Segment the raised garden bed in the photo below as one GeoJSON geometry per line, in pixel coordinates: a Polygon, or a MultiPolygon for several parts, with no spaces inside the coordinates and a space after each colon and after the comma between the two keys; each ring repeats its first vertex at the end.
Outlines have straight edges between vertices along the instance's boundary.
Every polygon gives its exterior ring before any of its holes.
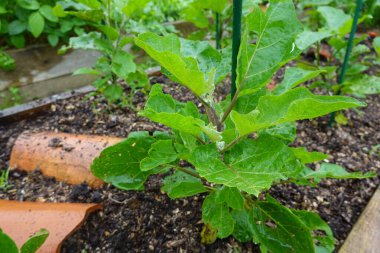
{"type": "MultiPolygon", "coordinates": [[[[94,191],[86,185],[71,186],[43,176],[37,171],[29,174],[14,170],[10,174],[10,187],[7,192],[1,191],[0,198],[24,201],[102,203],[105,211],[90,216],[85,225],[64,243],[62,252],[78,252],[84,249],[90,252],[122,251],[126,249],[130,252],[217,252],[226,252],[236,250],[243,252],[258,252],[256,247],[251,243],[241,244],[231,237],[207,246],[200,244],[200,232],[202,228],[200,205],[203,197],[194,197],[173,201],[159,190],[163,179],[159,176],[154,176],[146,184],[145,192],[122,191],[108,185],[94,191]]],[[[47,130],[80,134],[93,134],[126,137],[129,132],[145,130],[151,132],[165,128],[137,116],[135,112],[125,109],[108,107],[106,102],[94,103],[93,99],[85,100],[81,97],[75,97],[52,104],[49,112],[44,115],[31,119],[0,126],[1,160],[0,167],[7,167],[11,149],[18,135],[25,130],[36,132],[47,130]]],[[[377,154],[370,154],[372,147],[380,143],[380,96],[374,95],[367,98],[368,107],[363,109],[364,114],[359,114],[353,111],[347,111],[346,115],[349,119],[349,125],[328,128],[328,117],[299,122],[295,145],[305,145],[309,151],[321,151],[334,157],[329,162],[340,164],[350,170],[372,171],[376,172],[380,171],[380,163],[377,154]]],[[[289,207],[316,211],[327,221],[334,231],[337,249],[341,246],[353,226],[379,183],[379,177],[371,179],[359,180],[323,180],[318,188],[302,187],[291,184],[275,187],[270,191],[272,195],[289,207]]],[[[165,83],[164,91],[183,101],[194,99],[185,88],[174,85],[164,77],[153,78],[152,83],[165,83]]],[[[143,95],[135,97],[135,103],[139,108],[144,105],[143,95]]],[[[219,93],[222,98],[227,92],[225,87],[219,86],[219,93]]]]}

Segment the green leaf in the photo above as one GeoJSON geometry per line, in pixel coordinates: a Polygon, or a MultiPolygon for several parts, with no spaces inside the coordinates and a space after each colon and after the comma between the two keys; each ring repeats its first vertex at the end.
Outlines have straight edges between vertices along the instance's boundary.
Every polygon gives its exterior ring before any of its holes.
{"type": "Polygon", "coordinates": [[[136,71],[136,64],[134,63],[133,56],[125,51],[121,50],[118,50],[112,59],[112,72],[116,74],[119,77],[124,79],[128,77],[129,73],[137,72],[136,71]]]}
{"type": "Polygon", "coordinates": [[[16,66],[15,61],[9,54],[5,52],[0,49],[0,69],[7,71],[9,71],[14,70],[16,66]]]}
{"type": "Polygon", "coordinates": [[[25,22],[19,20],[15,20],[8,24],[9,35],[16,35],[20,34],[26,30],[27,26],[25,22]]]}
{"type": "Polygon", "coordinates": [[[295,42],[299,50],[303,51],[305,50],[315,43],[320,41],[333,35],[329,32],[323,32],[325,31],[317,32],[309,31],[305,30],[304,32],[300,33],[297,37],[295,42]]]}
{"type": "Polygon", "coordinates": [[[304,211],[292,210],[293,214],[295,214],[310,231],[324,231],[325,235],[320,234],[322,233],[313,233],[313,238],[315,245],[316,252],[321,253],[330,253],[334,251],[334,246],[335,242],[332,231],[328,224],[325,222],[315,213],[304,211]]]}
{"type": "Polygon", "coordinates": [[[375,94],[379,94],[380,92],[380,77],[376,76],[362,75],[362,76],[351,79],[344,83],[342,91],[346,93],[352,94],[357,96],[362,97],[366,95],[375,94]]]}
{"type": "Polygon", "coordinates": [[[220,204],[222,203],[226,203],[230,208],[238,210],[243,209],[244,205],[244,199],[242,195],[238,189],[236,188],[232,188],[224,186],[221,189],[215,192],[215,202],[220,204]]]}
{"type": "Polygon", "coordinates": [[[150,0],[129,0],[127,4],[122,8],[123,13],[128,17],[131,17],[142,11],[143,9],[149,1],[150,0]]]}
{"type": "Polygon", "coordinates": [[[113,146],[106,148],[92,163],[91,170],[96,177],[100,178],[106,182],[111,183],[118,188],[126,190],[144,190],[144,183],[149,176],[158,172],[157,170],[153,170],[145,172],[140,170],[140,164],[141,160],[148,156],[148,152],[152,144],[156,141],[158,137],[150,136],[148,132],[134,132],[136,133],[131,133],[127,139],[113,146]]]}
{"type": "Polygon", "coordinates": [[[373,41],[373,46],[379,58],[380,56],[380,37],[376,37],[373,41]]]}
{"type": "Polygon", "coordinates": [[[201,146],[194,150],[189,160],[195,167],[200,176],[213,183],[222,184],[229,187],[235,187],[240,190],[257,196],[262,191],[270,188],[273,182],[292,177],[297,176],[303,168],[302,164],[297,160],[292,151],[281,141],[268,135],[262,135],[256,140],[248,139],[240,142],[224,154],[224,163],[220,158],[218,150],[214,144],[205,145],[201,146]]]}
{"type": "Polygon", "coordinates": [[[40,13],[48,20],[52,22],[58,22],[59,20],[57,16],[53,14],[53,8],[51,6],[47,5],[43,5],[39,10],[40,13]]]}
{"type": "Polygon", "coordinates": [[[233,210],[231,213],[235,222],[234,230],[233,235],[235,238],[241,242],[248,242],[253,240],[254,237],[256,239],[254,226],[256,225],[254,220],[254,216],[252,212],[250,211],[245,208],[241,210],[233,210]]]}
{"type": "Polygon", "coordinates": [[[38,1],[34,0],[17,0],[17,5],[25,9],[30,10],[36,10],[40,8],[40,5],[38,1]]]}
{"type": "Polygon", "coordinates": [[[35,38],[39,37],[42,32],[43,32],[45,24],[45,21],[42,15],[38,12],[33,12],[29,17],[28,21],[29,29],[35,38]]]}
{"type": "Polygon", "coordinates": [[[308,89],[300,87],[291,90],[278,96],[271,95],[267,95],[260,98],[258,105],[256,109],[247,114],[241,114],[235,111],[232,111],[231,118],[235,124],[240,136],[244,136],[256,131],[276,125],[284,123],[298,120],[315,118],[335,111],[362,106],[365,106],[366,104],[350,97],[338,96],[320,96],[312,94],[308,89]]]}
{"type": "Polygon", "coordinates": [[[177,159],[177,153],[173,146],[173,141],[171,140],[162,140],[155,142],[151,147],[149,151],[149,156],[143,159],[140,163],[140,167],[142,171],[146,171],[151,170],[165,164],[171,163],[177,159]]]}
{"type": "Polygon", "coordinates": [[[201,9],[206,9],[211,10],[218,13],[222,13],[228,5],[228,0],[197,0],[193,2],[193,6],[196,8],[201,9]]]}
{"type": "Polygon", "coordinates": [[[114,41],[118,39],[119,37],[119,33],[114,27],[106,25],[100,25],[96,27],[101,31],[112,41],[114,41]]]}
{"type": "Polygon", "coordinates": [[[49,235],[49,233],[46,229],[42,229],[39,231],[31,237],[25,242],[21,248],[20,252],[23,253],[35,253],[43,244],[46,240],[49,235]]]}
{"type": "Polygon", "coordinates": [[[306,164],[320,161],[328,158],[328,155],[318,152],[308,152],[306,148],[305,147],[302,147],[298,148],[291,148],[297,158],[304,164],[306,164]]]}
{"type": "Polygon", "coordinates": [[[171,199],[187,197],[202,193],[207,191],[203,184],[201,180],[186,173],[180,171],[176,171],[173,175],[166,177],[164,181],[164,186],[162,187],[162,191],[166,192],[171,199]]]}
{"type": "Polygon", "coordinates": [[[100,75],[100,72],[92,68],[81,68],[77,69],[76,71],[74,71],[73,75],[89,74],[92,75],[100,75]]]}
{"type": "Polygon", "coordinates": [[[123,94],[123,89],[120,85],[116,84],[110,84],[112,85],[107,85],[103,92],[103,94],[107,100],[108,100],[111,102],[116,102],[120,99],[122,98],[123,94]]]}
{"type": "Polygon", "coordinates": [[[0,229],[0,251],[2,252],[13,253],[17,253],[19,252],[17,247],[14,241],[6,234],[0,229]]]}
{"type": "Polygon", "coordinates": [[[270,127],[264,130],[260,131],[259,135],[264,134],[268,134],[279,139],[284,141],[284,143],[289,144],[293,142],[296,138],[296,124],[293,122],[288,122],[286,123],[281,124],[271,127],[270,127]]]}
{"type": "Polygon", "coordinates": [[[25,38],[23,34],[20,34],[12,36],[10,38],[12,45],[13,45],[17,48],[24,48],[25,46],[25,38]]]}
{"type": "Polygon", "coordinates": [[[323,70],[307,70],[297,67],[291,67],[287,69],[286,69],[284,78],[282,82],[273,90],[273,94],[278,95],[279,95],[295,87],[300,84],[305,82],[316,77],[322,73],[327,72],[323,70]]]}
{"type": "Polygon", "coordinates": [[[181,40],[173,34],[161,37],[152,33],[145,33],[138,36],[135,40],[136,45],[142,48],[154,59],[160,63],[162,67],[166,69],[170,73],[169,77],[187,87],[194,93],[199,96],[210,93],[214,90],[216,77],[216,67],[221,62],[222,58],[219,53],[215,50],[206,42],[190,42],[185,40],[181,40]]]}
{"type": "Polygon", "coordinates": [[[53,34],[49,34],[47,38],[48,38],[48,40],[49,44],[53,47],[57,46],[57,45],[59,41],[59,37],[57,35],[53,34]]]}
{"type": "Polygon", "coordinates": [[[69,44],[68,48],[77,49],[93,50],[97,50],[110,54],[112,53],[112,49],[102,38],[101,34],[98,32],[91,32],[79,36],[70,38],[69,44]]]}
{"type": "Polygon", "coordinates": [[[217,141],[221,139],[221,135],[211,126],[206,126],[206,124],[200,117],[197,107],[192,102],[188,102],[185,104],[177,102],[169,95],[163,93],[160,85],[153,85],[149,98],[143,111],[139,113],[139,114],[159,123],[163,124],[173,129],[198,137],[203,131],[211,140],[217,141]]]}
{"type": "Polygon", "coordinates": [[[67,15],[67,14],[64,10],[61,4],[57,4],[57,5],[53,7],[53,14],[58,17],[61,18],[66,17],[67,15]]]}
{"type": "Polygon", "coordinates": [[[253,210],[254,219],[256,224],[253,228],[255,232],[257,242],[264,245],[270,252],[315,252],[310,229],[289,209],[275,201],[257,201],[253,210]]]}
{"type": "Polygon", "coordinates": [[[234,221],[228,207],[227,203],[219,203],[216,201],[215,194],[212,193],[206,197],[202,205],[202,218],[204,223],[209,225],[213,228],[217,230],[217,235],[219,238],[223,238],[227,237],[233,233],[234,227],[234,221]]]}
{"type": "Polygon", "coordinates": [[[326,28],[325,26],[326,31],[337,34],[342,35],[344,35],[350,31],[352,20],[351,16],[347,14],[345,14],[343,10],[328,6],[322,6],[318,7],[318,12],[319,12],[326,22],[326,28]]]}
{"type": "Polygon", "coordinates": [[[294,42],[296,35],[302,31],[302,26],[299,22],[294,8],[293,1],[289,0],[277,0],[272,1],[268,9],[265,13],[256,5],[253,12],[247,17],[247,28],[243,36],[238,59],[237,82],[238,90],[244,90],[249,89],[253,91],[265,86],[270,80],[275,72],[285,63],[296,56],[293,52],[295,48],[294,42]],[[248,35],[252,32],[257,34],[256,43],[251,45],[252,38],[248,35]]]}
{"type": "Polygon", "coordinates": [[[203,10],[195,7],[193,5],[189,5],[184,9],[182,13],[184,21],[185,20],[191,22],[197,27],[201,29],[207,28],[209,25],[209,21],[203,10]]]}
{"type": "Polygon", "coordinates": [[[101,8],[101,3],[99,1],[95,0],[75,0],[75,1],[84,5],[94,10],[100,10],[101,8]]]}
{"type": "Polygon", "coordinates": [[[364,174],[361,172],[355,172],[351,173],[347,172],[344,168],[338,165],[334,164],[326,163],[322,163],[320,169],[319,169],[315,171],[310,170],[309,172],[302,176],[303,178],[308,179],[320,179],[324,178],[343,179],[359,179],[370,178],[376,176],[376,173],[369,172],[364,174]]]}

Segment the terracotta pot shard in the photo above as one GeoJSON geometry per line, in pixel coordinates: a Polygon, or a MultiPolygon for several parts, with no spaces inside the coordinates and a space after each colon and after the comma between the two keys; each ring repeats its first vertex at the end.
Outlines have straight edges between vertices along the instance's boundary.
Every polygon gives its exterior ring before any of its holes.
{"type": "Polygon", "coordinates": [[[115,144],[124,139],[120,138],[102,136],[79,135],[64,133],[45,132],[35,133],[23,132],[17,139],[15,143],[11,154],[10,165],[10,169],[19,169],[27,171],[32,171],[39,168],[44,175],[57,178],[57,180],[72,184],[80,184],[84,182],[95,188],[100,187],[104,182],[97,178],[90,172],[90,167],[94,158],[98,156],[104,148],[115,144]]]}
{"type": "Polygon", "coordinates": [[[14,240],[19,248],[27,241],[27,239],[42,228],[48,229],[49,236],[37,253],[47,253],[60,252],[62,242],[71,234],[82,225],[84,221],[91,212],[101,209],[102,205],[92,204],[48,203],[23,202],[4,200],[0,200],[0,228],[14,240]]]}

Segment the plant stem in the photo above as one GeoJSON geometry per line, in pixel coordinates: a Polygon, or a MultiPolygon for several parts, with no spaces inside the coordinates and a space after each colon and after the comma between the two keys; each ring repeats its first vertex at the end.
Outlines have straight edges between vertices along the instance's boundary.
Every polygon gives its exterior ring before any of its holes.
{"type": "Polygon", "coordinates": [[[198,173],[192,171],[187,169],[188,168],[184,168],[179,166],[174,166],[172,167],[180,171],[190,175],[197,178],[202,179],[199,175],[198,173]]]}
{"type": "Polygon", "coordinates": [[[240,136],[238,137],[228,144],[221,152],[222,153],[226,152],[228,150],[232,147],[242,139],[246,136],[240,136]]]}
{"type": "Polygon", "coordinates": [[[220,23],[219,25],[220,21],[220,14],[216,12],[215,15],[215,37],[216,49],[220,49],[220,23]]]}
{"type": "Polygon", "coordinates": [[[223,115],[221,120],[220,121],[221,125],[224,122],[230,113],[232,111],[233,107],[237,101],[239,93],[239,90],[237,90],[233,97],[231,102],[223,115]]]}

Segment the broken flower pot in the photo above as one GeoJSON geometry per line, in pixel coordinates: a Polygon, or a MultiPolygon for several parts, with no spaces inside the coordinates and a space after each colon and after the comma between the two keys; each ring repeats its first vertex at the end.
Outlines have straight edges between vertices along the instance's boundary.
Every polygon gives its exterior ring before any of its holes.
{"type": "Polygon", "coordinates": [[[17,139],[13,147],[10,160],[10,168],[28,171],[32,171],[38,168],[45,175],[70,184],[80,184],[85,182],[91,187],[100,187],[104,182],[93,175],[90,170],[93,159],[100,155],[101,151],[105,148],[120,142],[122,138],[91,135],[80,135],[64,133],[45,132],[35,133],[23,132],[17,139]]]}
{"type": "Polygon", "coordinates": [[[82,204],[60,203],[43,203],[23,202],[4,200],[0,200],[0,228],[14,240],[18,247],[21,247],[26,240],[36,232],[43,228],[48,229],[49,235],[45,242],[37,252],[38,253],[47,253],[60,252],[61,245],[63,241],[84,223],[84,221],[91,212],[102,209],[101,205],[95,204],[82,204]]]}

